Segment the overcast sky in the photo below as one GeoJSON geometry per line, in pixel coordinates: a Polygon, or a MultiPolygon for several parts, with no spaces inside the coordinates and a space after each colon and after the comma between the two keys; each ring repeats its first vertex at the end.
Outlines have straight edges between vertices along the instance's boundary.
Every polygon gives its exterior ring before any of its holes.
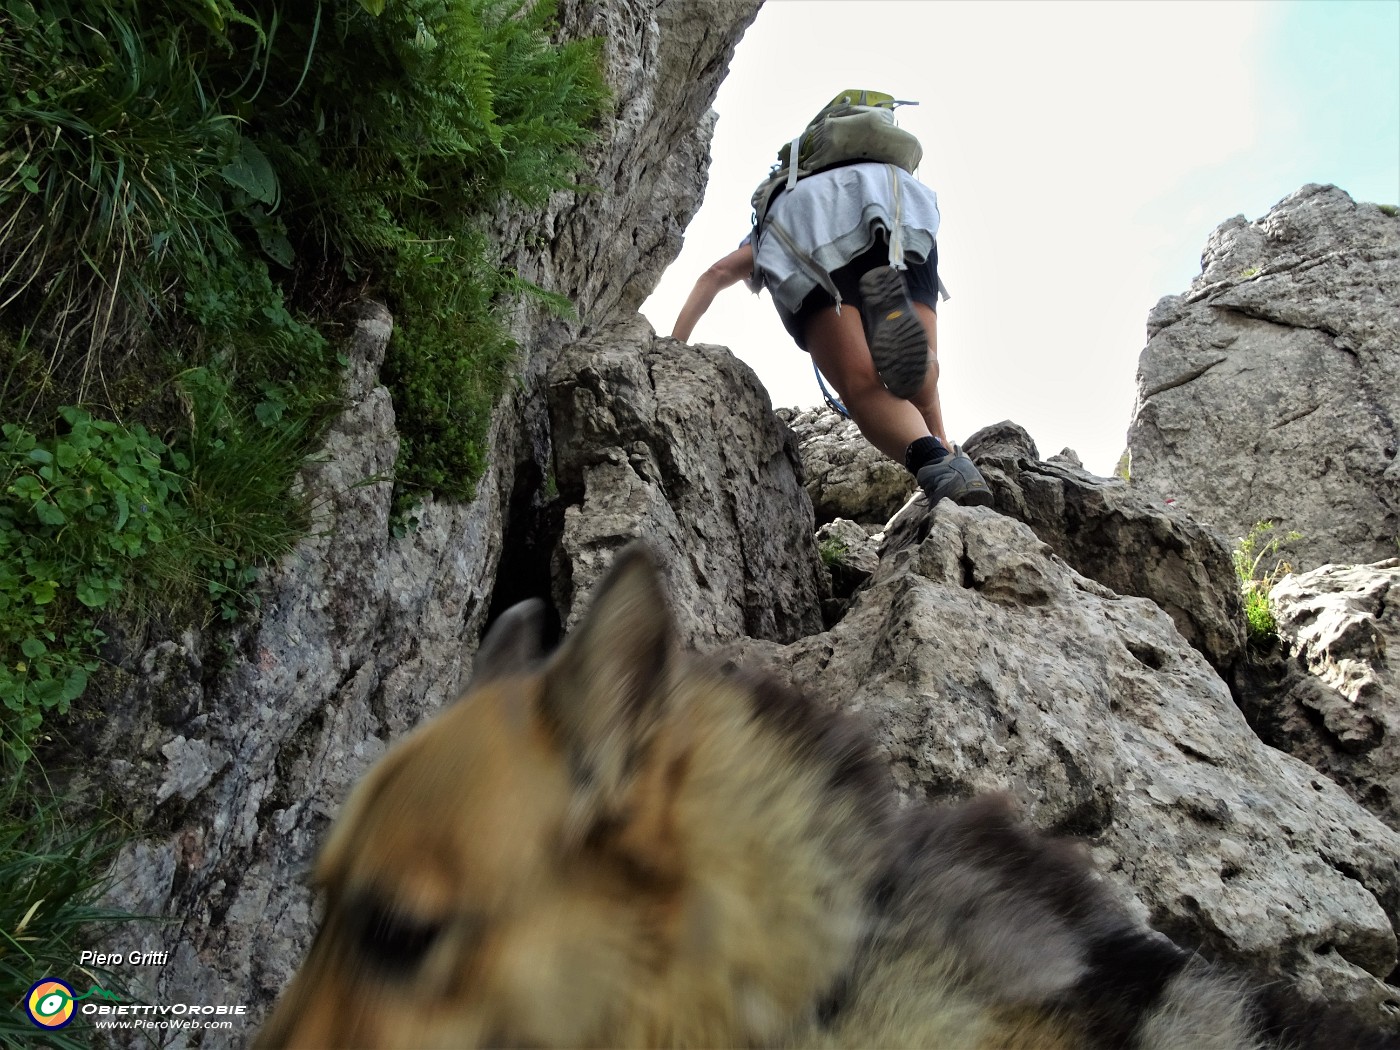
{"type": "MultiPolygon", "coordinates": [[[[642,310],[660,334],[667,334],[696,277],[747,233],[750,193],[787,141],[832,97],[845,88],[871,88],[920,102],[897,113],[925,147],[919,178],[938,192],[942,218],[939,271],[952,296],[939,310],[941,393],[950,436],[959,442],[984,425],[1010,418],[1028,429],[1045,457],[1071,446],[1094,472],[1110,474],[1125,444],[1147,314],[1160,296],[1182,292],[1200,269],[1200,254],[1212,229],[1237,213],[1254,220],[1307,182],[1334,183],[1359,200],[1400,204],[1400,0],[1089,2],[955,2],[939,0],[768,0],[739,46],[715,105],[719,118],[705,203],[687,231],[685,249],[642,310]]],[[[766,292],[756,298],[739,285],[720,296],[691,339],[726,345],[758,372],[776,406],[821,403],[809,360],[783,332],[766,292]]]]}

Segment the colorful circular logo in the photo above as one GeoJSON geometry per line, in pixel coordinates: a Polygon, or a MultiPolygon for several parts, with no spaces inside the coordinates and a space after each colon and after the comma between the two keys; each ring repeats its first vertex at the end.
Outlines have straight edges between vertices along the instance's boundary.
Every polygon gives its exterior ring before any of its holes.
{"type": "Polygon", "coordinates": [[[71,986],[59,979],[44,978],[32,986],[25,1000],[26,1009],[31,1020],[37,1026],[49,1029],[62,1028],[71,1022],[75,1013],[74,992],[71,986]]]}

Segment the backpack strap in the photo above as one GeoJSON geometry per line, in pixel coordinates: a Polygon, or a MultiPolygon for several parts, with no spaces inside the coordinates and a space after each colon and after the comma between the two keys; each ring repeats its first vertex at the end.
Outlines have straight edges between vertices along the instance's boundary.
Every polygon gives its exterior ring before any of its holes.
{"type": "MultiPolygon", "coordinates": [[[[888,249],[890,265],[897,269],[907,269],[904,259],[904,244],[901,188],[897,166],[893,164],[885,164],[890,178],[891,193],[894,205],[894,228],[890,233],[888,249]]],[[[940,275],[937,279],[936,296],[943,302],[949,299],[950,295],[940,275]]]]}
{"type": "Polygon", "coordinates": [[[790,161],[785,189],[790,190],[797,182],[801,174],[807,174],[799,168],[799,153],[802,136],[800,133],[791,143],[789,155],[790,161]]]}
{"type": "Polygon", "coordinates": [[[893,204],[893,228],[890,233],[888,245],[889,265],[898,270],[905,270],[904,248],[902,196],[898,168],[893,164],[886,164],[893,204]]]}

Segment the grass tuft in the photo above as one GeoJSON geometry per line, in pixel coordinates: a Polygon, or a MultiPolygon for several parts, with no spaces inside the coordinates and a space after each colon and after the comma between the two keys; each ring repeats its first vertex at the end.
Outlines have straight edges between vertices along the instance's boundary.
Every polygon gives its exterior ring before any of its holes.
{"type": "Polygon", "coordinates": [[[1302,539],[1301,533],[1294,531],[1282,536],[1275,535],[1275,522],[1259,521],[1242,537],[1232,553],[1235,572],[1240,585],[1245,605],[1247,636],[1251,644],[1266,648],[1277,642],[1277,622],[1269,593],[1281,578],[1293,571],[1292,565],[1277,556],[1284,543],[1302,539]]]}
{"type": "Polygon", "coordinates": [[[81,1016],[62,1030],[46,1031],[29,1022],[22,1006],[29,988],[44,977],[56,977],[73,983],[88,982],[119,992],[115,978],[105,971],[79,970],[76,964],[80,951],[100,943],[104,932],[139,918],[99,903],[110,880],[109,869],[123,838],[119,826],[111,821],[76,825],[64,818],[60,800],[52,797],[32,765],[22,772],[5,762],[5,788],[0,791],[0,998],[8,1007],[0,1012],[0,1046],[17,1048],[50,1047],[60,1050],[81,1050],[92,1045],[94,1030],[81,1016]]]}

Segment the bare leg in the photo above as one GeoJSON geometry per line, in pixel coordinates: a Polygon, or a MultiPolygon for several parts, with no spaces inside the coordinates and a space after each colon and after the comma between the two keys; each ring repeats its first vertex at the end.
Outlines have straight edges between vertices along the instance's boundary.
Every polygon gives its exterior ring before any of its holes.
{"type": "Polygon", "coordinates": [[[922,302],[915,302],[914,307],[928,335],[929,365],[924,384],[918,392],[910,399],[922,416],[930,433],[939,438],[945,448],[952,449],[943,420],[938,389],[939,367],[937,348],[937,316],[934,310],[922,302]]]}
{"type": "MultiPolygon", "coordinates": [[[[821,310],[808,321],[806,332],[808,350],[820,371],[831,381],[864,436],[883,453],[902,465],[910,443],[935,434],[947,449],[952,450],[944,429],[937,386],[936,315],[932,309],[916,302],[915,306],[928,337],[929,369],[923,385],[911,400],[898,399],[882,385],[870,354],[858,311],[848,308],[838,314],[834,306],[821,310]]],[[[917,479],[932,504],[946,498],[965,505],[989,506],[995,500],[985,480],[967,456],[950,456],[921,468],[917,479]]]]}
{"type": "MultiPolygon", "coordinates": [[[[834,305],[811,317],[806,330],[807,347],[816,365],[833,385],[866,439],[888,457],[902,464],[909,444],[932,433],[927,420],[931,412],[941,430],[942,423],[937,394],[937,369],[933,367],[917,397],[919,405],[894,397],[881,383],[870,355],[858,309],[849,304],[838,314],[834,305]]],[[[927,326],[927,319],[921,311],[921,318],[927,326]]]]}

